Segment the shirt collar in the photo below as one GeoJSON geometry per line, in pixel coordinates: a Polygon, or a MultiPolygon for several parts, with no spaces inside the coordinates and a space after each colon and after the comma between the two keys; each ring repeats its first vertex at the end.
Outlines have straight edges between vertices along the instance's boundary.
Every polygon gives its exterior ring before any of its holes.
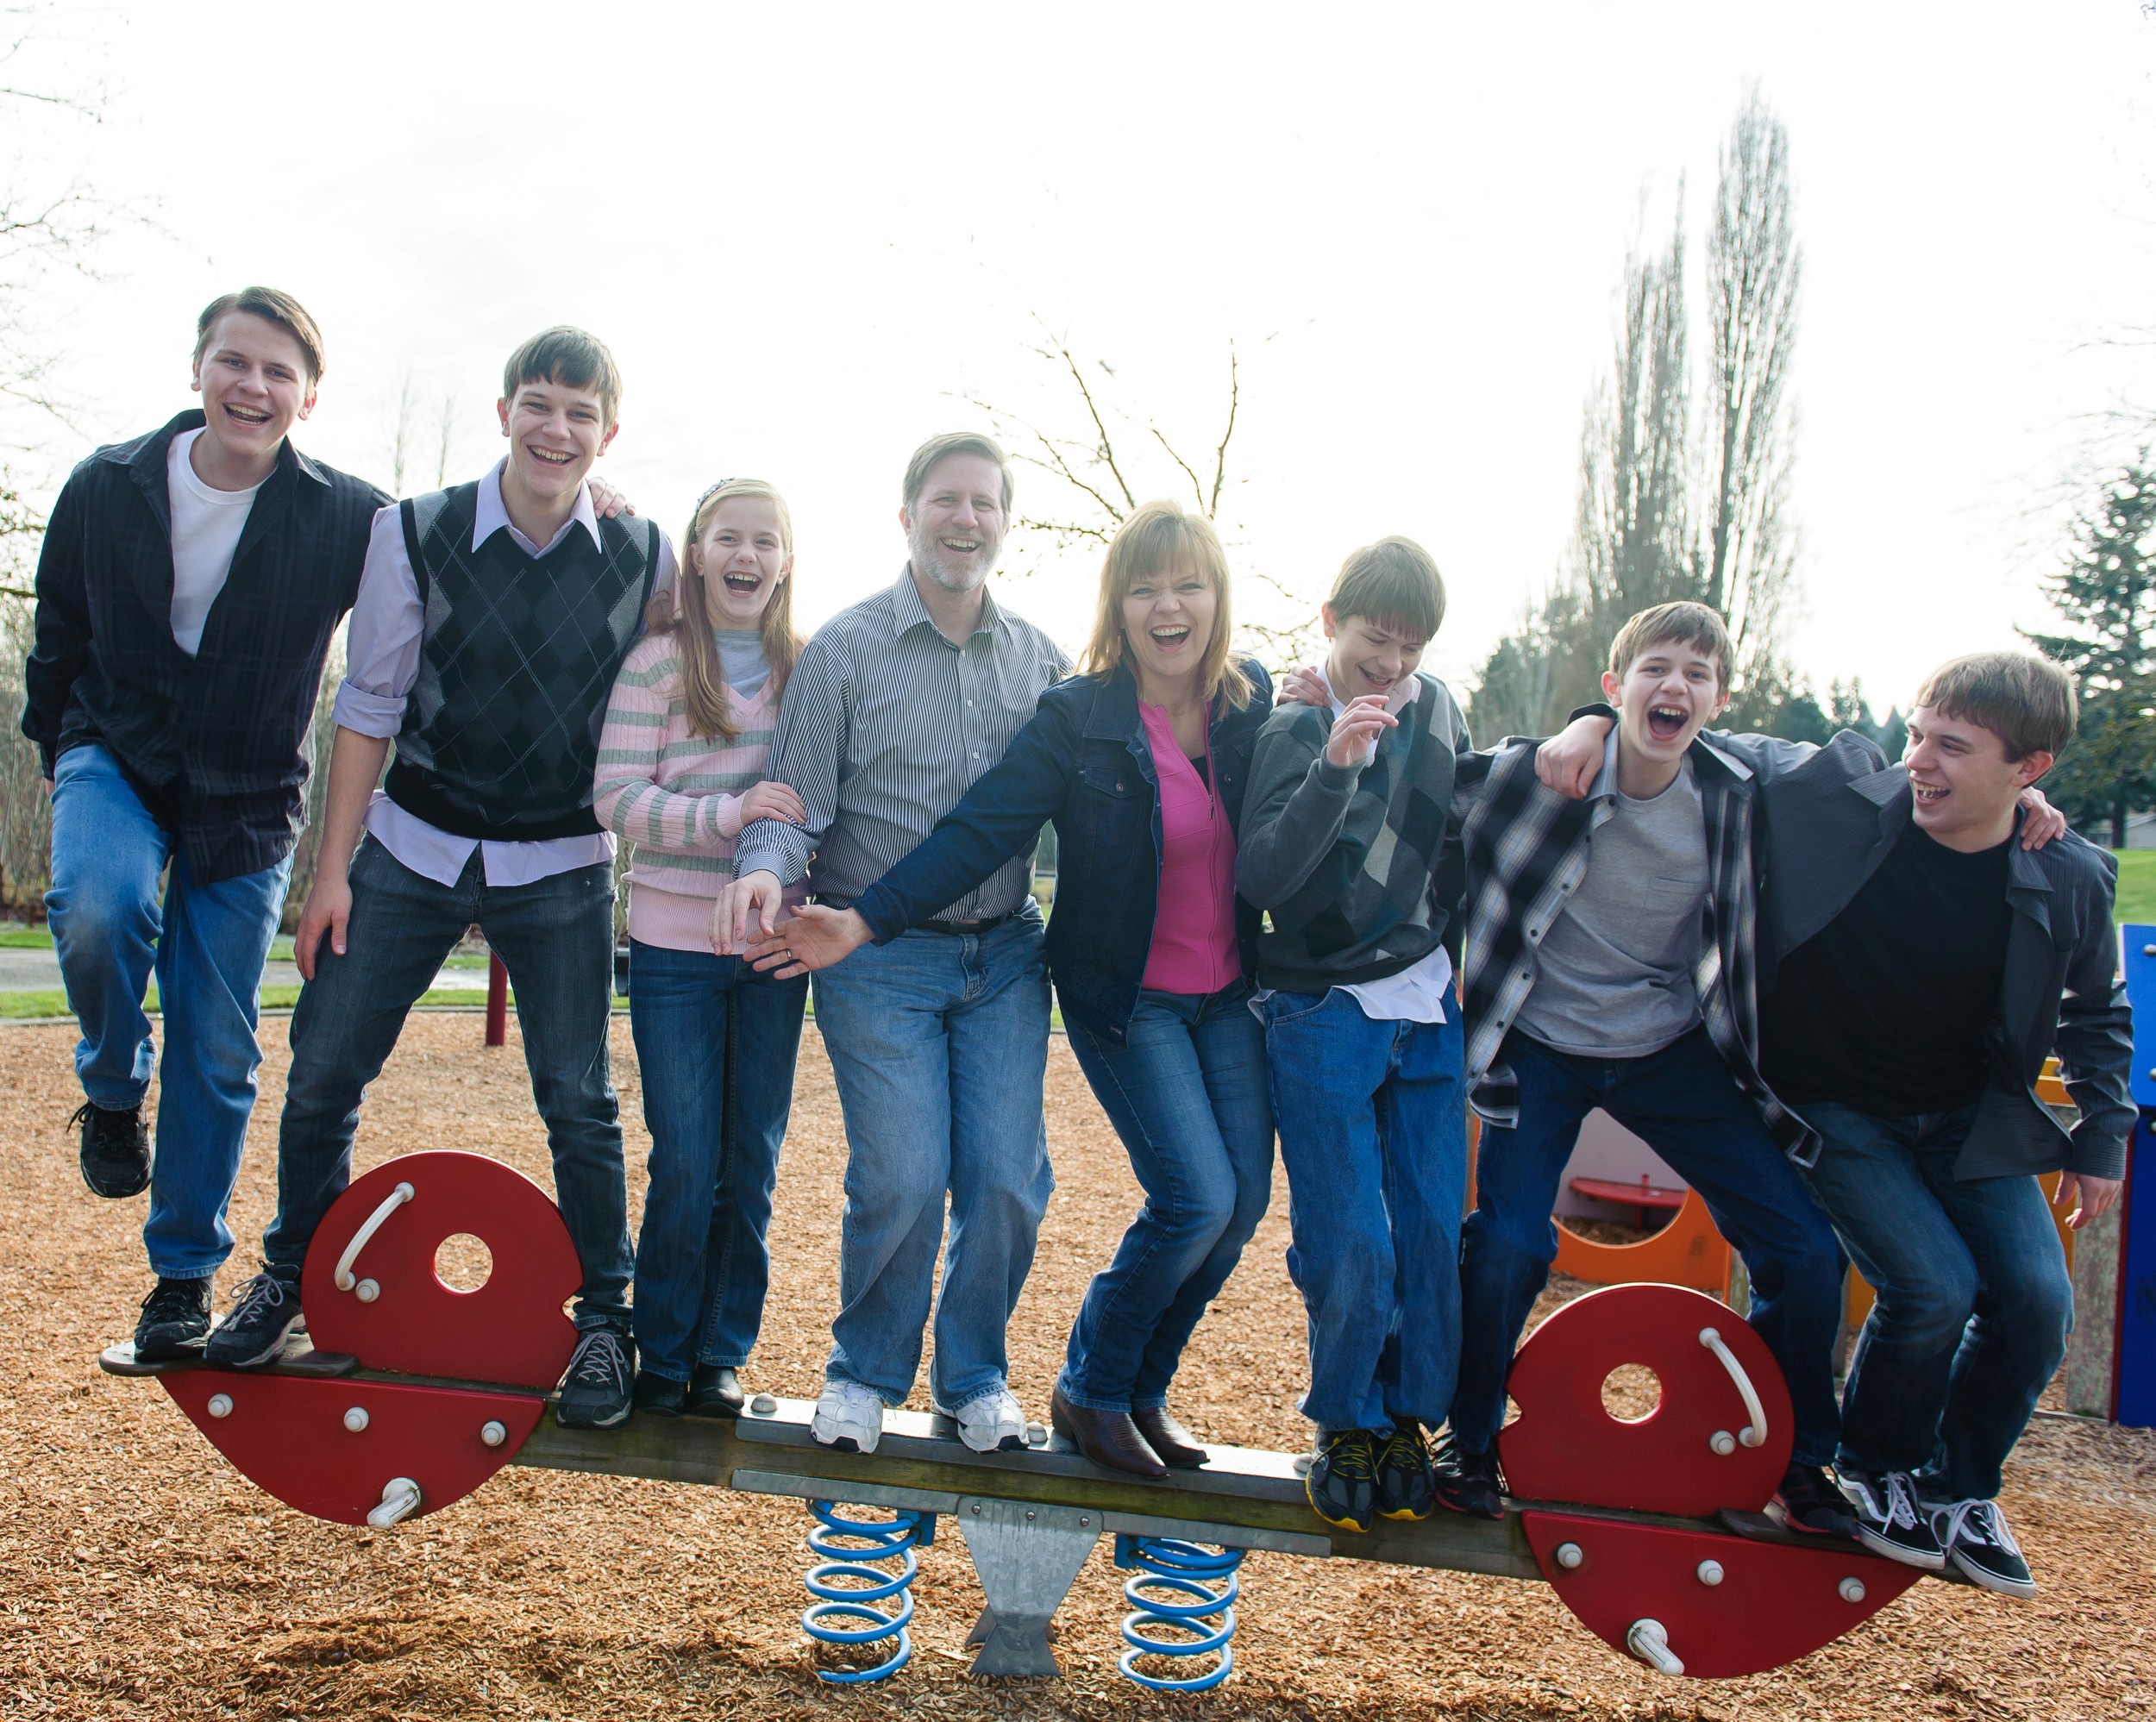
{"type": "MultiPolygon", "coordinates": [[[[892,591],[894,622],[894,637],[901,637],[918,625],[937,626],[921,598],[909,563],[904,567],[892,591]]],[[[1003,619],[992,595],[984,590],[981,595],[981,609],[973,632],[976,636],[985,633],[1000,634],[1004,631],[1003,619]]]]}
{"type": "Polygon", "coordinates": [[[501,476],[506,466],[506,456],[483,477],[478,485],[472,549],[475,552],[498,530],[508,529],[517,545],[534,556],[544,556],[559,545],[573,526],[580,524],[588,531],[596,548],[605,548],[588,483],[580,483],[576,504],[569,518],[544,547],[530,542],[511,522],[501,492],[501,476]]]}

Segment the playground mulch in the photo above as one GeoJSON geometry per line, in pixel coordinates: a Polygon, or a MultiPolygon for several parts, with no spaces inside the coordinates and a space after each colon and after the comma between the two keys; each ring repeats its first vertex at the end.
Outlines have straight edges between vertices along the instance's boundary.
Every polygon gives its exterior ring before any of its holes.
{"type": "MultiPolygon", "coordinates": [[[[960,1547],[924,1556],[913,1663],[885,1688],[844,1693],[818,1686],[798,1622],[805,1516],[798,1505],[688,1487],[508,1468],[468,1500],[388,1534],[324,1525],[284,1508],[233,1474],[154,1385],[101,1375],[96,1352],[128,1332],[146,1281],[137,1236],[143,1203],[101,1203],[82,1189],[62,1122],[78,1101],[66,1028],[0,1028],[0,1718],[392,1719],[883,1716],[899,1705],[941,1722],[992,1717],[1752,1718],[1912,1722],[1920,1718],[2122,1719],[2156,1711],[2156,1437],[2055,1420],[2038,1424],[2010,1468],[2005,1500],[2044,1587],[2027,1606],[1927,1581],[1854,1633],[1788,1669],[1734,1683],[1666,1681],[1606,1650],[1539,1584],[1259,1555],[1245,1566],[1235,1678],[1213,1696],[1169,1700],[1141,1693],[1116,1674],[1120,1578],[1097,1551],[1060,1614],[1061,1682],[971,1681],[960,1646],[981,1600],[960,1547]]],[[[547,1183],[546,1155],[517,1048],[484,1052],[475,1016],[417,1018],[371,1096],[360,1137],[363,1164],[420,1147],[454,1145],[498,1155],[547,1183]]],[[[1050,1123],[1060,1184],[1012,1338],[1015,1386],[1042,1414],[1069,1314],[1137,1201],[1125,1159],[1060,1040],[1051,1058],[1050,1123]]],[[[810,1031],[774,1219],[775,1287],[751,1385],[797,1397],[816,1392],[834,1297],[843,1139],[827,1066],[810,1031]]],[[[1197,1338],[1176,1394],[1181,1414],[1212,1437],[1275,1447],[1300,1446],[1300,1313],[1282,1268],[1286,1192],[1197,1338]]],[[[270,1020],[261,1099],[232,1219],[250,1244],[273,1205],[274,1133],[286,1061],[284,1022],[270,1020]]],[[[615,1049],[637,1195],[644,1148],[625,1022],[615,1049]]]]}

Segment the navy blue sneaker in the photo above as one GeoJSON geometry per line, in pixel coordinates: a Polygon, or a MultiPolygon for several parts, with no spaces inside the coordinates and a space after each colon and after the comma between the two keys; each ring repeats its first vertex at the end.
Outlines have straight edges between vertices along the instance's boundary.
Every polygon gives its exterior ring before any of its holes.
{"type": "Polygon", "coordinates": [[[298,1284],[267,1270],[253,1276],[241,1289],[234,1308],[208,1337],[204,1356],[209,1363],[235,1368],[256,1368],[275,1361],[291,1333],[304,1324],[298,1284]]]}

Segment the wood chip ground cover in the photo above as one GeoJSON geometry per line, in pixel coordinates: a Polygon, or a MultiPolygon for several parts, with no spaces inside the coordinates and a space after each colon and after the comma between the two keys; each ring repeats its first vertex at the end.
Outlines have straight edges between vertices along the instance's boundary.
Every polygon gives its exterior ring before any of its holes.
{"type": "MultiPolygon", "coordinates": [[[[283,1508],[234,1474],[154,1385],[102,1376],[95,1353],[129,1331],[147,1281],[137,1237],[143,1202],[102,1203],[82,1189],[63,1122],[78,1100],[66,1027],[0,1027],[0,1716],[10,1719],[346,1719],[868,1718],[904,1706],[937,1719],[1209,1717],[1767,1719],[2114,1719],[2156,1714],[2156,1446],[2148,1434],[2040,1422],[2009,1468],[2005,1502],[2043,1586],[2028,1606],[1927,1581],[1858,1632],[1778,1674],[1722,1684],[1664,1681],[1609,1653],[1539,1584],[1259,1555],[1245,1565],[1235,1679],[1210,1697],[1145,1695],[1116,1674],[1121,1575],[1096,1551],[1059,1618],[1062,1682],[972,1681],[960,1646],[981,1599],[959,1547],[924,1556],[913,1663],[885,1688],[844,1693],[818,1686],[799,1626],[806,1516],[797,1505],[709,1489],[509,1468],[463,1504],[385,1535],[323,1525],[283,1508]]],[[[1011,1337],[1014,1383],[1036,1417],[1044,1412],[1070,1312],[1138,1201],[1122,1153],[1060,1039],[1051,1052],[1049,1120],[1059,1187],[1011,1337]]],[[[517,1047],[485,1052],[475,1017],[417,1018],[370,1096],[359,1140],[362,1166],[423,1146],[458,1145],[499,1155],[548,1184],[546,1154],[517,1047]]],[[[844,1148],[829,1069],[810,1030],[777,1198],[773,1295],[750,1384],[812,1397],[828,1342],[844,1148]]],[[[1182,1417],[1215,1439],[1300,1446],[1300,1311],[1283,1270],[1286,1190],[1196,1339],[1175,1395],[1182,1417]]],[[[271,1207],[286,1024],[271,1018],[256,1119],[232,1216],[244,1264],[271,1207]]],[[[626,1023],[617,1019],[615,1058],[630,1144],[632,1200],[641,1200],[643,1137],[626,1023]]]]}

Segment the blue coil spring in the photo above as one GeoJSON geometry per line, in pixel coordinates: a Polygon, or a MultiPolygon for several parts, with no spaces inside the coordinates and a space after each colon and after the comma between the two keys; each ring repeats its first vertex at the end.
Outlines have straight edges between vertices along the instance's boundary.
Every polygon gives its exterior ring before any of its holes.
{"type": "Polygon", "coordinates": [[[800,1616],[802,1628],[818,1643],[849,1649],[888,1644],[886,1659],[865,1669],[817,1669],[818,1679],[827,1683],[849,1684],[880,1681],[897,1672],[910,1658],[912,1648],[908,1626],[915,1608],[910,1588],[918,1570],[915,1548],[932,1544],[936,1515],[897,1510],[890,1519],[866,1520],[841,1516],[833,1502],[812,1500],[807,1504],[818,1522],[805,1539],[811,1552],[825,1558],[805,1575],[805,1587],[818,1600],[800,1616]],[[828,1624],[835,1619],[867,1623],[855,1628],[828,1624]],[[894,1613],[873,1606],[896,1598],[894,1613]],[[895,1575],[883,1565],[895,1559],[900,1563],[895,1575]],[[860,1546],[841,1547],[837,1538],[860,1546]]]}
{"type": "Polygon", "coordinates": [[[1197,1692],[1212,1689],[1225,1679],[1234,1665],[1231,1644],[1238,1622],[1233,1605],[1239,1594],[1238,1569],[1246,1551],[1223,1547],[1216,1550],[1181,1539],[1117,1535],[1116,1565],[1138,1569],[1124,1586],[1124,1595],[1134,1610],[1123,1619],[1121,1631],[1129,1646],[1118,1663],[1122,1673],[1138,1685],[1155,1690],[1197,1692]],[[1141,1656],[1186,1658],[1217,1654],[1217,1665],[1197,1675],[1178,1679],[1145,1674],[1135,1665],[1141,1656]],[[1194,1638],[1166,1639],[1148,1636],[1151,1629],[1175,1628],[1198,1635],[1194,1638]]]}

